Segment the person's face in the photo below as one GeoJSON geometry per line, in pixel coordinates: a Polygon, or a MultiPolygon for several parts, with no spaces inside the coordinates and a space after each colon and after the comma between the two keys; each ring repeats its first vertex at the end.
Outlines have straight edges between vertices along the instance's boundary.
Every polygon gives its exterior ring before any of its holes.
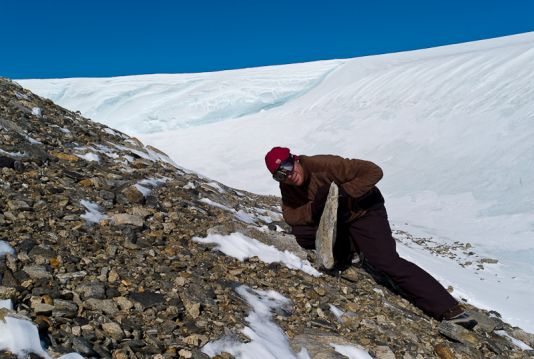
{"type": "Polygon", "coordinates": [[[294,169],[291,175],[290,175],[286,178],[284,182],[291,185],[299,186],[303,184],[304,180],[304,176],[303,169],[297,159],[294,164],[294,169]]]}

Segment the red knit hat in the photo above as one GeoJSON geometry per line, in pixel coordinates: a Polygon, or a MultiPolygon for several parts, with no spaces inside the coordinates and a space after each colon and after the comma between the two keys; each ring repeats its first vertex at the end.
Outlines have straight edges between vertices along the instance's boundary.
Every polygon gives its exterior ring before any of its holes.
{"type": "Polygon", "coordinates": [[[265,159],[266,165],[269,171],[273,173],[277,170],[280,164],[285,160],[290,157],[291,153],[289,148],[281,147],[274,147],[266,154],[265,159]]]}

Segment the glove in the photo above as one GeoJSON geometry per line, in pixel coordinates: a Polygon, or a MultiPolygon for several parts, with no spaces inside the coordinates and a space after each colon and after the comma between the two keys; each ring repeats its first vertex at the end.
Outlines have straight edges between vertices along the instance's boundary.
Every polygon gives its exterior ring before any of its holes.
{"type": "Polygon", "coordinates": [[[314,199],[311,203],[312,219],[314,223],[319,223],[328,196],[330,185],[324,185],[318,189],[315,195],[314,199]]]}

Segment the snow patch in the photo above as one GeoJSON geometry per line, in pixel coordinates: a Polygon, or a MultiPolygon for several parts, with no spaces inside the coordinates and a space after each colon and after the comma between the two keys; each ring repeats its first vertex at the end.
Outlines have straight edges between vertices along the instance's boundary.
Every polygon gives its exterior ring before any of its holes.
{"type": "Polygon", "coordinates": [[[524,342],[517,339],[508,334],[506,331],[502,330],[496,330],[495,333],[510,340],[513,344],[522,350],[534,350],[530,346],[525,343],[524,342]]]}
{"type": "Polygon", "coordinates": [[[183,188],[187,190],[190,189],[194,189],[196,188],[195,184],[189,181],[186,185],[183,186],[183,188]]]}
{"type": "Polygon", "coordinates": [[[0,308],[4,308],[9,310],[13,310],[13,305],[11,300],[9,299],[5,300],[0,300],[0,308]]]}
{"type": "Polygon", "coordinates": [[[88,152],[84,154],[76,154],[76,156],[83,159],[87,161],[94,162],[100,162],[100,159],[98,155],[94,153],[90,152],[88,152]]]}
{"type": "Polygon", "coordinates": [[[100,211],[100,207],[96,203],[86,200],[82,200],[79,203],[87,209],[86,213],[80,216],[84,219],[89,223],[99,223],[101,220],[109,218],[108,216],[104,214],[100,211]]]}
{"type": "Polygon", "coordinates": [[[26,157],[26,154],[21,152],[8,152],[1,149],[0,150],[0,154],[16,159],[18,158],[18,159],[26,157]]]}
{"type": "Polygon", "coordinates": [[[266,263],[280,262],[290,269],[300,270],[313,276],[321,276],[321,273],[316,270],[307,260],[303,260],[287,250],[282,252],[273,246],[267,245],[255,239],[238,232],[235,232],[229,235],[211,234],[204,238],[194,237],[193,241],[206,244],[216,244],[215,250],[218,250],[241,261],[247,258],[257,257],[262,261],[266,263]]]}
{"type": "Polygon", "coordinates": [[[20,357],[24,357],[31,352],[46,358],[50,358],[50,356],[45,352],[41,346],[37,328],[33,323],[27,320],[19,319],[6,315],[3,321],[0,319],[0,349],[7,350],[20,357]]]}
{"type": "Polygon", "coordinates": [[[202,348],[202,352],[212,357],[223,352],[227,352],[233,355],[237,359],[251,359],[255,358],[270,359],[311,359],[305,350],[295,354],[291,349],[288,339],[282,329],[275,324],[272,320],[272,313],[277,309],[289,306],[291,302],[279,293],[273,290],[264,291],[252,289],[244,285],[236,287],[236,291],[253,309],[245,319],[248,324],[241,332],[251,340],[247,343],[241,343],[235,338],[231,337],[227,337],[208,343],[202,348]]]}
{"type": "MultiPolygon", "coordinates": [[[[46,359],[52,359],[50,355],[42,348],[38,332],[36,325],[28,320],[16,318],[9,315],[6,315],[3,320],[0,320],[0,350],[7,350],[21,358],[25,357],[31,353],[36,354],[46,359]]],[[[70,353],[57,358],[60,359],[83,359],[83,357],[76,353],[70,353]]]]}
{"type": "Polygon", "coordinates": [[[336,318],[339,321],[344,314],[345,313],[334,305],[333,304],[329,304],[329,308],[331,312],[336,318]]]}
{"type": "Polygon", "coordinates": [[[345,356],[346,356],[350,359],[373,359],[373,357],[369,355],[367,351],[361,348],[359,348],[355,346],[348,345],[330,344],[337,352],[345,356]]]}
{"type": "Polygon", "coordinates": [[[13,255],[15,254],[15,250],[6,242],[2,240],[0,240],[0,257],[4,256],[7,254],[13,255]]]}

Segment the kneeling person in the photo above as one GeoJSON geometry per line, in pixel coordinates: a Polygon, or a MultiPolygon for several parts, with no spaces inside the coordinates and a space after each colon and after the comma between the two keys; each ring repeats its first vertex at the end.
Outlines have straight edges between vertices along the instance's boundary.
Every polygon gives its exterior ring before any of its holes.
{"type": "Polygon", "coordinates": [[[426,313],[438,320],[449,320],[470,329],[476,325],[476,321],[470,317],[441,284],[428,273],[416,265],[400,257],[397,252],[389,224],[383,198],[376,185],[383,175],[381,168],[372,162],[356,159],[348,159],[333,155],[298,156],[291,153],[288,148],[275,147],[264,156],[267,167],[279,183],[282,197],[282,208],[284,220],[290,225],[299,245],[307,249],[315,249],[315,236],[331,183],[336,183],[339,188],[338,223],[337,238],[334,250],[334,257],[338,263],[350,263],[356,250],[364,257],[364,267],[375,279],[384,278],[387,285],[426,313]]]}

